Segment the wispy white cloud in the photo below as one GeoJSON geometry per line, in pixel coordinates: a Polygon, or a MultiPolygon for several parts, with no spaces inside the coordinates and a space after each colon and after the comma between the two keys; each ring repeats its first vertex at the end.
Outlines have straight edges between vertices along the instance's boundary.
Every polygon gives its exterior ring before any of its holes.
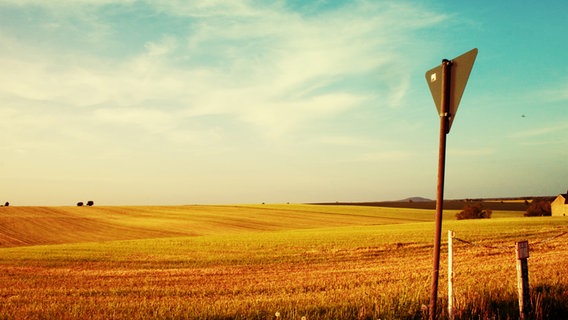
{"type": "Polygon", "coordinates": [[[399,161],[405,161],[411,159],[417,155],[413,152],[409,151],[391,150],[384,151],[380,151],[365,153],[357,156],[352,159],[352,161],[357,162],[383,163],[387,162],[390,163],[395,163],[399,161]]]}
{"type": "MultiPolygon", "coordinates": [[[[346,7],[347,12],[333,12],[313,17],[302,17],[279,6],[252,6],[245,1],[184,3],[167,1],[151,4],[171,14],[196,19],[187,34],[178,31],[144,43],[138,54],[128,60],[101,58],[76,48],[77,57],[66,63],[48,54],[38,59],[20,59],[17,54],[1,58],[0,64],[6,71],[1,82],[10,84],[2,89],[6,94],[27,100],[48,101],[73,106],[92,106],[144,108],[148,101],[159,101],[165,108],[186,110],[178,115],[228,114],[266,133],[281,135],[303,123],[337,115],[372,99],[377,99],[384,107],[398,106],[403,102],[409,87],[409,74],[389,66],[402,62],[395,38],[425,25],[438,23],[440,17],[408,6],[361,3],[346,7]],[[376,94],[345,86],[346,78],[361,82],[371,72],[383,97],[376,98],[376,94]],[[399,15],[404,15],[406,23],[396,22],[399,15]],[[229,14],[232,19],[221,19],[229,14]]],[[[108,3],[83,1],[69,6],[76,7],[81,4],[94,3],[101,7],[108,3]]],[[[120,33],[109,21],[102,29],[120,33]]],[[[32,48],[32,43],[18,43],[24,51],[32,48]]],[[[46,2],[32,2],[35,5],[49,6],[46,2]]]]}
{"type": "Polygon", "coordinates": [[[150,134],[154,134],[169,130],[176,125],[175,115],[170,114],[166,112],[154,109],[126,108],[101,108],[94,111],[95,120],[107,123],[113,123],[123,125],[132,125],[139,126],[147,130],[150,134]]]}
{"type": "MultiPolygon", "coordinates": [[[[527,155],[525,146],[545,144],[566,135],[564,102],[568,100],[567,80],[560,77],[556,59],[537,59],[544,53],[561,56],[562,47],[547,39],[558,39],[561,28],[534,24],[534,33],[509,34],[516,22],[510,19],[494,19],[508,8],[496,2],[484,15],[473,5],[467,10],[413,1],[356,1],[157,0],[80,0],[76,1],[0,0],[0,114],[4,141],[0,147],[10,156],[3,161],[9,166],[26,168],[12,177],[43,174],[72,176],[92,167],[103,173],[109,166],[115,169],[105,174],[126,182],[143,172],[161,172],[152,176],[166,185],[179,176],[174,167],[186,168],[185,178],[199,176],[204,186],[223,168],[236,181],[257,181],[256,190],[265,190],[266,174],[285,176],[270,170],[278,166],[283,171],[304,168],[298,176],[319,186],[328,186],[330,173],[352,178],[358,193],[363,187],[361,177],[392,175],[390,181],[400,181],[397,169],[415,177],[420,165],[435,158],[436,115],[422,74],[444,55],[470,48],[471,41],[479,42],[480,54],[468,86],[468,107],[457,120],[473,130],[454,137],[469,140],[472,148],[449,150],[464,161],[475,155],[496,159],[503,153],[540,164],[543,156],[527,155]],[[135,169],[131,158],[146,159],[135,169]],[[260,165],[265,173],[251,179],[260,165]],[[72,151],[89,147],[89,153],[72,151]],[[248,168],[246,178],[241,168],[248,168]],[[409,174],[408,167],[418,168],[409,174]]],[[[563,149],[555,146],[548,157],[561,160],[563,149]]],[[[566,23],[549,8],[555,27],[566,23]]],[[[518,9],[527,19],[531,9],[518,9]]],[[[289,190],[296,190],[298,183],[292,183],[289,190]]]]}
{"type": "Polygon", "coordinates": [[[476,157],[484,157],[495,154],[496,150],[494,148],[490,147],[474,147],[472,148],[450,148],[452,149],[448,152],[451,152],[452,156],[463,157],[467,158],[476,157]]]}
{"type": "Polygon", "coordinates": [[[164,36],[159,42],[155,42],[151,41],[146,42],[144,46],[147,50],[147,54],[151,56],[160,56],[168,54],[178,46],[177,39],[172,36],[164,36]]]}
{"type": "Polygon", "coordinates": [[[568,124],[564,124],[552,125],[554,126],[547,125],[542,127],[529,129],[517,132],[511,135],[512,138],[519,139],[535,138],[553,134],[556,133],[560,133],[554,136],[560,137],[567,136],[563,131],[568,131],[568,124]]]}
{"type": "MultiPolygon", "coordinates": [[[[373,143],[360,137],[366,133],[355,130],[332,131],[354,110],[373,108],[378,112],[407,107],[417,41],[422,41],[415,32],[438,24],[447,17],[412,5],[361,1],[343,3],[340,9],[296,11],[282,2],[255,3],[243,0],[223,1],[83,1],[68,2],[27,0],[18,2],[0,1],[0,7],[29,15],[28,25],[16,19],[0,23],[0,46],[7,49],[0,52],[0,95],[3,104],[0,115],[12,120],[2,128],[12,138],[6,147],[28,159],[48,154],[43,168],[36,168],[34,173],[48,172],[52,176],[70,177],[90,166],[127,180],[138,175],[140,168],[150,168],[177,177],[173,168],[158,168],[160,162],[174,154],[176,164],[192,163],[187,175],[196,173],[207,183],[206,172],[218,172],[211,168],[197,172],[213,163],[224,165],[240,180],[239,166],[254,167],[253,161],[263,158],[278,161],[283,150],[301,140],[301,148],[313,153],[316,145],[325,147],[320,158],[339,153],[335,148],[352,151],[334,159],[335,163],[411,161],[413,155],[403,151],[372,152],[373,143]],[[259,155],[253,144],[278,145],[275,155],[259,155]],[[133,157],[147,160],[136,169],[126,164],[133,157]],[[320,133],[315,127],[334,129],[320,133]],[[85,148],[92,153],[72,152],[85,148]]],[[[299,157],[290,161],[303,162],[305,157],[299,157]]],[[[395,138],[383,134],[382,141],[395,138]]],[[[306,168],[319,166],[311,162],[306,168]]]]}
{"type": "Polygon", "coordinates": [[[568,79],[561,83],[560,83],[555,86],[546,89],[541,91],[536,98],[540,101],[568,101],[568,79]]]}
{"type": "Polygon", "coordinates": [[[315,138],[310,142],[324,145],[345,146],[364,147],[368,147],[376,143],[368,137],[364,137],[344,136],[332,135],[334,136],[323,136],[315,138]]]}
{"type": "Polygon", "coordinates": [[[195,17],[204,17],[206,18],[227,16],[232,17],[255,16],[259,14],[259,10],[250,1],[236,0],[230,0],[226,1],[222,0],[202,1],[186,1],[180,0],[166,1],[168,0],[155,2],[151,3],[161,10],[167,11],[170,14],[175,15],[195,17]]]}

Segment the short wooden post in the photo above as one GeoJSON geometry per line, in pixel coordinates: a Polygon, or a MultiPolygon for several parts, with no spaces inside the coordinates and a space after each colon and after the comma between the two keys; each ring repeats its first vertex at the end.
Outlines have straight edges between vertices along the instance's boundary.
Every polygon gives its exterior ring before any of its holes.
{"type": "Polygon", "coordinates": [[[454,319],[453,308],[454,301],[453,288],[454,281],[453,262],[453,238],[455,235],[454,231],[448,230],[448,318],[452,320],[454,319]]]}
{"type": "Polygon", "coordinates": [[[523,320],[528,318],[528,315],[530,303],[529,282],[528,275],[528,266],[529,248],[528,241],[522,241],[516,243],[516,247],[517,265],[516,263],[517,273],[518,297],[519,303],[520,319],[523,320]]]}

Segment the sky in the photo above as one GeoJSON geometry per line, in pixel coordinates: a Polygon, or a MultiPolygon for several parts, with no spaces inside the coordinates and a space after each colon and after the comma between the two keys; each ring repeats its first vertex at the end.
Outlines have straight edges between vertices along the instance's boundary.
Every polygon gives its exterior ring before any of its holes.
{"type": "Polygon", "coordinates": [[[436,199],[440,120],[425,78],[425,72],[476,47],[479,51],[447,140],[445,199],[557,195],[568,190],[568,40],[568,1],[464,1],[400,0],[395,1],[287,0],[265,1],[231,0],[164,1],[108,0],[50,1],[38,0],[0,0],[0,202],[15,205],[73,205],[79,201],[93,200],[96,205],[156,205],[336,202],[396,200],[416,196],[436,199]]]}

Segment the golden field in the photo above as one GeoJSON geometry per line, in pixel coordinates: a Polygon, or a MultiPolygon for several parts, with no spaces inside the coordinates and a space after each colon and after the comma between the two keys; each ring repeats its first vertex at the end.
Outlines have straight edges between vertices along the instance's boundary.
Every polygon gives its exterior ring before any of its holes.
{"type": "MultiPolygon", "coordinates": [[[[421,319],[427,316],[430,292],[434,225],[432,210],[376,207],[289,204],[285,205],[101,207],[0,207],[0,319],[302,319],[421,319]]],[[[539,320],[568,317],[568,250],[564,244],[568,239],[568,220],[563,217],[525,218],[523,212],[494,211],[492,220],[454,220],[455,211],[447,211],[444,218],[444,230],[454,230],[457,237],[477,244],[454,243],[454,269],[455,273],[456,319],[517,319],[518,315],[514,245],[516,241],[530,240],[531,317],[539,320]]],[[[442,255],[438,318],[447,318],[445,254],[442,255]]]]}

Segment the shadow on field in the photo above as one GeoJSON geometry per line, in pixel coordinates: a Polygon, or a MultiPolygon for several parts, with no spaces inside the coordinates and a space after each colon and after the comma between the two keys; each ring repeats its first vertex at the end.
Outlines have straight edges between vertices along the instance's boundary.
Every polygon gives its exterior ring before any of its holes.
{"type": "MultiPolygon", "coordinates": [[[[487,292],[480,295],[471,295],[469,301],[462,301],[455,312],[455,319],[518,319],[520,316],[517,293],[487,292]]],[[[551,319],[568,319],[568,287],[564,285],[557,285],[539,284],[531,289],[531,301],[528,319],[540,320],[551,319]]],[[[446,309],[442,312],[444,320],[448,317],[446,309]]],[[[420,317],[415,317],[412,319],[420,319],[420,317]]]]}
{"type": "MultiPolygon", "coordinates": [[[[348,301],[344,304],[308,307],[297,306],[293,308],[279,311],[276,317],[273,311],[261,310],[248,315],[247,319],[274,319],[278,320],[291,319],[334,319],[357,320],[388,319],[422,320],[429,319],[427,301],[422,301],[400,296],[391,301],[373,302],[367,300],[358,305],[348,301]]],[[[518,303],[516,292],[498,291],[500,292],[469,293],[460,300],[453,316],[455,320],[483,319],[504,320],[520,318],[518,303]]],[[[568,287],[561,285],[539,285],[531,289],[531,308],[527,320],[568,319],[568,287]]],[[[438,309],[437,319],[444,320],[449,318],[447,310],[447,300],[441,299],[438,309]]],[[[215,317],[211,319],[236,319],[239,315],[232,315],[227,317],[215,317]]]]}
{"type": "Polygon", "coordinates": [[[532,305],[535,310],[535,319],[568,319],[568,287],[559,285],[551,286],[553,285],[537,285],[531,292],[532,296],[531,301],[532,305]],[[542,314],[537,314],[540,309],[542,314]]]}
{"type": "MultiPolygon", "coordinates": [[[[307,315],[306,319],[351,319],[355,320],[388,319],[422,320],[429,319],[427,301],[410,300],[400,297],[392,301],[387,302],[388,308],[379,304],[365,304],[356,306],[352,305],[316,307],[312,309],[304,310],[303,314],[307,315]]],[[[471,293],[466,296],[468,301],[458,301],[458,305],[454,313],[454,319],[458,320],[483,319],[505,320],[512,319],[520,319],[520,314],[516,292],[487,292],[480,294],[471,293]]],[[[568,319],[568,287],[564,285],[550,285],[542,284],[531,288],[531,308],[526,320],[568,319]]],[[[441,299],[438,309],[437,319],[448,319],[447,300],[441,299]]]]}

